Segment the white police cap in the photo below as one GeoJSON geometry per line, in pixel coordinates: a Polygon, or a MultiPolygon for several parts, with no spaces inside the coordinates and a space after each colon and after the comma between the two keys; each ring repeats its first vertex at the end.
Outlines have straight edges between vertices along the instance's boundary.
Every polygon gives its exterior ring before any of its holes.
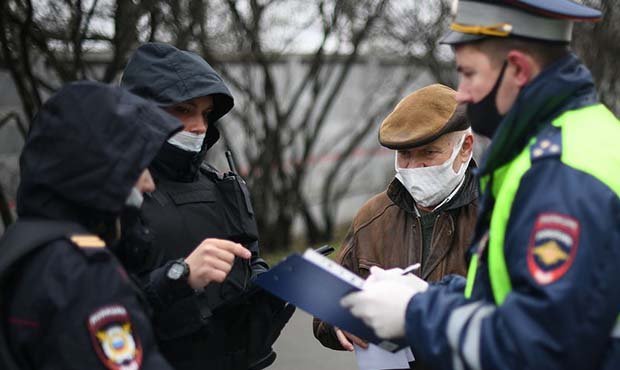
{"type": "Polygon", "coordinates": [[[454,20],[450,27],[451,31],[442,39],[440,43],[452,45],[476,41],[488,37],[503,37],[516,36],[545,41],[567,43],[571,41],[573,24],[579,21],[599,21],[602,15],[600,11],[568,0],[464,0],[460,1],[455,0],[453,7],[454,20]]]}

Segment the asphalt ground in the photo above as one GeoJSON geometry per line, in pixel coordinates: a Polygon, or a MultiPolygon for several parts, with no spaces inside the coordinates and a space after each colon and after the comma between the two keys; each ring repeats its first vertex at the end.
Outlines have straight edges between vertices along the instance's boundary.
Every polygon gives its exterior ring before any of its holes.
{"type": "Polygon", "coordinates": [[[356,370],[357,366],[354,353],[345,351],[336,351],[323,347],[314,337],[312,331],[312,317],[299,309],[297,310],[281,334],[274,346],[277,355],[276,362],[267,370],[356,370]]]}

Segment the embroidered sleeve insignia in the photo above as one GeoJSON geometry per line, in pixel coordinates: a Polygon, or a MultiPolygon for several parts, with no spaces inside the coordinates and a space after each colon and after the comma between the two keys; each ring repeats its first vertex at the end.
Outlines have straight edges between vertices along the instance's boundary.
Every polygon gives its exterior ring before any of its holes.
{"type": "Polygon", "coordinates": [[[577,252],[580,229],[580,223],[575,219],[566,215],[551,213],[542,213],[537,218],[530,239],[527,254],[527,263],[529,271],[533,278],[541,285],[546,285],[556,281],[564,275],[570,268],[577,252]]]}
{"type": "Polygon", "coordinates": [[[133,335],[132,328],[127,311],[123,306],[117,305],[102,307],[90,315],[87,323],[93,345],[98,356],[107,369],[112,370],[137,370],[141,368],[142,360],[142,349],[139,340],[133,335]]]}

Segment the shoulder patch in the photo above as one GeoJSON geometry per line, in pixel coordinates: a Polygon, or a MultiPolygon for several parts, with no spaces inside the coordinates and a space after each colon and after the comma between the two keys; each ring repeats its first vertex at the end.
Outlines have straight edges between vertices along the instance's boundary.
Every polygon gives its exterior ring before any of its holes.
{"type": "Polygon", "coordinates": [[[561,129],[554,126],[543,131],[538,137],[536,142],[530,148],[530,158],[532,163],[539,160],[547,158],[557,158],[561,157],[562,151],[562,140],[561,129]]]}
{"type": "Polygon", "coordinates": [[[575,219],[566,215],[554,213],[543,213],[538,215],[530,239],[527,251],[527,261],[528,269],[532,277],[541,285],[546,285],[554,282],[561,278],[570,268],[577,252],[580,232],[580,223],[575,219]]]}
{"type": "Polygon", "coordinates": [[[92,234],[72,234],[69,238],[74,244],[81,248],[102,248],[106,246],[105,242],[97,236],[92,234]]]}
{"type": "Polygon", "coordinates": [[[87,324],[93,346],[97,355],[105,367],[110,370],[137,370],[141,368],[142,363],[143,353],[140,341],[134,336],[131,323],[126,308],[121,305],[113,305],[99,308],[88,317],[87,324]]]}

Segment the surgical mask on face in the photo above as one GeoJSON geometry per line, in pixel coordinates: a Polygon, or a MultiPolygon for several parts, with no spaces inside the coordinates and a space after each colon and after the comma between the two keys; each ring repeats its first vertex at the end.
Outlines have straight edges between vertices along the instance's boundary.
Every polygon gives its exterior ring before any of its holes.
{"type": "Polygon", "coordinates": [[[186,151],[193,152],[199,152],[202,148],[203,143],[205,138],[205,134],[195,134],[188,131],[181,131],[168,139],[168,143],[176,147],[186,151]]]}
{"type": "Polygon", "coordinates": [[[142,206],[144,198],[142,192],[135,187],[132,187],[132,188],[124,204],[128,207],[138,208],[138,209],[142,206]]]}
{"type": "Polygon", "coordinates": [[[497,93],[504,77],[505,71],[507,67],[507,60],[503,65],[497,80],[491,90],[483,99],[476,103],[468,103],[466,109],[466,115],[472,126],[473,131],[489,138],[493,138],[494,135],[504,116],[499,113],[496,102],[497,93]]]}
{"type": "Polygon", "coordinates": [[[396,177],[405,187],[414,199],[418,205],[427,208],[439,205],[460,185],[464,179],[465,173],[471,159],[471,154],[468,160],[461,164],[458,172],[454,172],[453,165],[466,137],[470,132],[466,132],[454,148],[450,158],[442,164],[437,166],[414,168],[400,168],[398,165],[398,152],[396,152],[395,168],[396,170],[396,177]]]}

